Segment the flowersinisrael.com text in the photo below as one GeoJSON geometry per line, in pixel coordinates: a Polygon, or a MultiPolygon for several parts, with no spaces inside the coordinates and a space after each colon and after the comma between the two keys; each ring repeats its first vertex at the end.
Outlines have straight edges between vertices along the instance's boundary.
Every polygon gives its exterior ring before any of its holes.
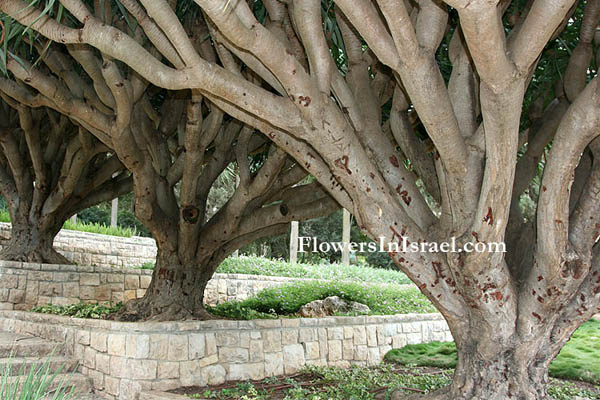
{"type": "Polygon", "coordinates": [[[381,236],[377,242],[319,242],[316,237],[298,237],[298,252],[302,253],[307,252],[321,253],[342,252],[347,246],[351,252],[383,252],[387,253],[426,252],[435,253],[439,252],[450,253],[459,253],[463,252],[467,253],[478,252],[506,252],[506,247],[504,242],[492,242],[488,243],[480,242],[467,242],[461,245],[458,244],[455,237],[452,237],[450,241],[440,242],[409,242],[404,236],[399,243],[395,242],[385,243],[385,238],[381,236]]]}

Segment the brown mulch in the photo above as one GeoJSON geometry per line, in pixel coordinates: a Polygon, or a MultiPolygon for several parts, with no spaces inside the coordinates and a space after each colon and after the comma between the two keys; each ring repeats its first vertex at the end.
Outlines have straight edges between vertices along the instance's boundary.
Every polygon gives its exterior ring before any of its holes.
{"type": "MultiPolygon", "coordinates": [[[[314,388],[321,386],[325,386],[327,382],[323,381],[319,375],[308,373],[300,373],[292,375],[277,378],[278,382],[274,383],[266,383],[265,380],[257,381],[251,381],[255,388],[260,391],[263,390],[270,392],[270,398],[274,400],[280,400],[285,398],[287,390],[296,386],[310,386],[314,388]],[[285,380],[292,380],[296,384],[281,382],[285,380]]],[[[171,393],[183,395],[191,394],[202,393],[208,390],[217,392],[226,389],[234,389],[239,384],[249,382],[247,381],[233,381],[227,382],[220,385],[213,385],[200,387],[198,386],[183,387],[169,391],[171,393]]],[[[271,377],[267,382],[274,380],[271,377]]],[[[232,400],[236,397],[230,397],[232,400]]]]}

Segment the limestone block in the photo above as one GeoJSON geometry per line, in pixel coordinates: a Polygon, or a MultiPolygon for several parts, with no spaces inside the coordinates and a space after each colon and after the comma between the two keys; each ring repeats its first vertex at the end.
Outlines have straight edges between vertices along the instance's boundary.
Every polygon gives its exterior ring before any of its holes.
{"type": "Polygon", "coordinates": [[[367,341],[367,345],[370,347],[377,346],[377,339],[376,326],[367,326],[366,329],[367,341]]]}
{"type": "Polygon", "coordinates": [[[201,374],[202,380],[206,382],[206,384],[213,385],[217,385],[221,384],[225,382],[226,372],[224,368],[220,365],[213,365],[206,367],[201,370],[201,374]]]}
{"type": "Polygon", "coordinates": [[[25,302],[25,290],[19,289],[10,289],[9,294],[8,302],[15,304],[20,304],[25,302]]]}
{"type": "Polygon", "coordinates": [[[237,364],[231,364],[228,369],[227,380],[260,380],[265,378],[265,368],[264,363],[260,362],[259,363],[237,364]]]}
{"type": "Polygon", "coordinates": [[[80,276],[80,285],[87,286],[97,286],[100,284],[99,275],[100,274],[92,273],[81,273],[80,276]]]}
{"type": "Polygon", "coordinates": [[[294,344],[298,343],[298,339],[299,333],[297,329],[288,329],[282,331],[282,345],[294,344]]]}
{"type": "Polygon", "coordinates": [[[305,357],[308,361],[308,359],[312,360],[317,359],[320,357],[319,344],[318,342],[306,342],[305,344],[304,342],[305,352],[305,357]]]}
{"type": "Polygon", "coordinates": [[[219,347],[219,359],[221,362],[236,363],[244,363],[249,361],[249,353],[248,349],[241,348],[237,347],[219,347]]]}
{"type": "Polygon", "coordinates": [[[110,374],[110,357],[108,354],[100,353],[96,353],[95,366],[96,369],[104,374],[110,374]]]}
{"type": "Polygon", "coordinates": [[[155,379],[157,375],[157,360],[147,360],[127,359],[128,378],[137,379],[155,379]]]}
{"type": "Polygon", "coordinates": [[[217,346],[238,346],[240,343],[240,333],[238,332],[221,332],[216,336],[216,340],[217,346]]]}
{"type": "Polygon", "coordinates": [[[366,345],[367,341],[366,330],[364,326],[356,326],[354,327],[353,328],[353,336],[354,344],[357,345],[366,345]]]}
{"type": "Polygon", "coordinates": [[[204,357],[206,353],[205,339],[205,335],[200,333],[192,333],[188,335],[189,345],[189,360],[198,359],[204,357]]]}
{"type": "Polygon", "coordinates": [[[264,342],[264,348],[265,352],[274,352],[281,351],[282,348],[281,331],[277,330],[264,330],[262,334],[264,342]]]}
{"type": "Polygon", "coordinates": [[[170,361],[179,361],[188,360],[188,339],[187,335],[169,335],[168,344],[168,354],[167,359],[170,361]]]}
{"type": "Polygon", "coordinates": [[[344,334],[343,327],[330,327],[332,328],[328,328],[328,340],[340,340],[344,339],[344,334]]]}
{"type": "Polygon", "coordinates": [[[296,372],[301,369],[305,365],[305,361],[304,348],[301,344],[291,344],[283,346],[283,358],[284,370],[285,374],[291,374],[296,372]]]}
{"type": "Polygon", "coordinates": [[[338,361],[342,359],[342,341],[340,340],[329,340],[328,343],[328,360],[331,361],[338,361]]]}
{"type": "Polygon", "coordinates": [[[249,350],[249,361],[252,362],[256,362],[263,361],[264,359],[264,352],[263,341],[261,340],[252,340],[250,341],[249,350]]]}
{"type": "Polygon", "coordinates": [[[136,358],[140,359],[149,357],[150,349],[150,339],[149,335],[128,335],[126,341],[126,356],[129,358],[136,358]]]}
{"type": "Polygon", "coordinates": [[[265,353],[265,376],[276,376],[284,374],[283,360],[283,356],[281,352],[275,353],[265,353]]]}
{"type": "Polygon", "coordinates": [[[105,377],[104,383],[105,391],[109,394],[114,396],[118,396],[119,394],[120,379],[107,375],[105,377]]]}
{"type": "Polygon", "coordinates": [[[180,374],[179,372],[180,364],[179,362],[160,361],[158,362],[157,377],[159,379],[172,379],[179,378],[180,374]]]}
{"type": "Polygon", "coordinates": [[[63,295],[66,297],[79,297],[80,295],[80,287],[78,282],[65,282],[67,283],[63,283],[63,295]]]}
{"type": "Polygon", "coordinates": [[[120,334],[110,334],[107,339],[107,348],[108,354],[112,355],[125,356],[126,354],[126,335],[120,334]]]}
{"type": "Polygon", "coordinates": [[[44,296],[52,297],[57,296],[62,296],[63,292],[63,288],[62,283],[50,282],[40,282],[39,285],[39,295],[44,296]]]}
{"type": "Polygon", "coordinates": [[[96,350],[102,352],[106,352],[107,350],[107,333],[103,332],[96,331],[92,331],[91,333],[90,342],[91,347],[96,350]]]}

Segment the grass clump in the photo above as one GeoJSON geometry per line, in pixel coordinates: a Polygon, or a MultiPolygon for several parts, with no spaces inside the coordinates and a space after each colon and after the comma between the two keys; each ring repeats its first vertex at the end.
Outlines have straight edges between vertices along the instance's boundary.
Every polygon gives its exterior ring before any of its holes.
{"type": "MultiPolygon", "coordinates": [[[[590,320],[578,328],[556,358],[550,365],[549,373],[553,378],[571,379],[589,382],[595,384],[600,384],[600,334],[600,321],[590,320]]],[[[411,365],[447,368],[455,368],[457,360],[457,354],[455,344],[451,342],[446,343],[434,342],[425,344],[408,345],[400,349],[391,350],[385,357],[386,360],[405,365],[411,365]]]]}
{"type": "Polygon", "coordinates": [[[292,264],[283,260],[273,260],[261,257],[251,256],[241,256],[237,257],[228,257],[218,268],[216,273],[230,273],[300,278],[307,278],[329,280],[339,280],[395,284],[411,284],[412,282],[401,271],[374,268],[366,266],[357,265],[325,264],[316,265],[308,264],[292,264]]]}
{"type": "Polygon", "coordinates": [[[47,359],[43,364],[38,367],[33,367],[26,371],[22,367],[18,374],[13,377],[12,368],[12,358],[9,358],[7,362],[0,371],[0,399],[5,400],[76,400],[74,387],[69,385],[68,379],[63,379],[57,382],[57,377],[61,372],[64,366],[62,366],[55,372],[51,372],[50,367],[50,359],[47,359]]]}
{"type": "Polygon", "coordinates": [[[81,303],[62,306],[52,305],[47,305],[34,307],[31,311],[41,313],[68,316],[79,318],[103,319],[110,314],[118,311],[124,305],[120,302],[113,306],[94,304],[89,304],[81,303]]]}
{"type": "Polygon", "coordinates": [[[303,305],[315,300],[321,300],[331,296],[338,296],[348,301],[353,301],[365,304],[371,309],[371,315],[389,315],[405,313],[430,313],[437,312],[431,303],[415,288],[400,288],[392,286],[385,287],[345,282],[299,282],[265,289],[252,297],[242,301],[232,301],[210,308],[210,312],[218,316],[237,319],[275,318],[279,316],[294,316],[303,305]]]}

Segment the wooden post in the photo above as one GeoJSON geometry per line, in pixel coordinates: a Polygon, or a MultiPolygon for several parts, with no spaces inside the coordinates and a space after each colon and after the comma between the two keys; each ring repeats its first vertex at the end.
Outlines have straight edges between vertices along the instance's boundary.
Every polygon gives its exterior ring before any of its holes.
{"type": "Polygon", "coordinates": [[[350,220],[350,215],[349,210],[343,209],[343,224],[342,241],[344,246],[342,250],[342,265],[349,265],[349,261],[350,251],[349,247],[350,239],[350,227],[351,229],[350,220]]]}
{"type": "MultiPolygon", "coordinates": [[[[236,168],[235,183],[235,184],[236,191],[240,183],[240,178],[238,173],[237,172],[237,166],[236,168]]],[[[235,257],[239,257],[239,249],[237,249],[233,252],[232,256],[235,257]]]]}
{"type": "Polygon", "coordinates": [[[118,211],[118,198],[114,198],[111,203],[111,227],[116,227],[117,225],[118,211]]]}
{"type": "Polygon", "coordinates": [[[292,264],[296,264],[297,260],[298,247],[299,221],[292,221],[291,224],[290,247],[290,263],[292,264]]]}
{"type": "Polygon", "coordinates": [[[77,220],[77,214],[74,214],[70,219],[73,224],[76,224],[77,220]]]}

